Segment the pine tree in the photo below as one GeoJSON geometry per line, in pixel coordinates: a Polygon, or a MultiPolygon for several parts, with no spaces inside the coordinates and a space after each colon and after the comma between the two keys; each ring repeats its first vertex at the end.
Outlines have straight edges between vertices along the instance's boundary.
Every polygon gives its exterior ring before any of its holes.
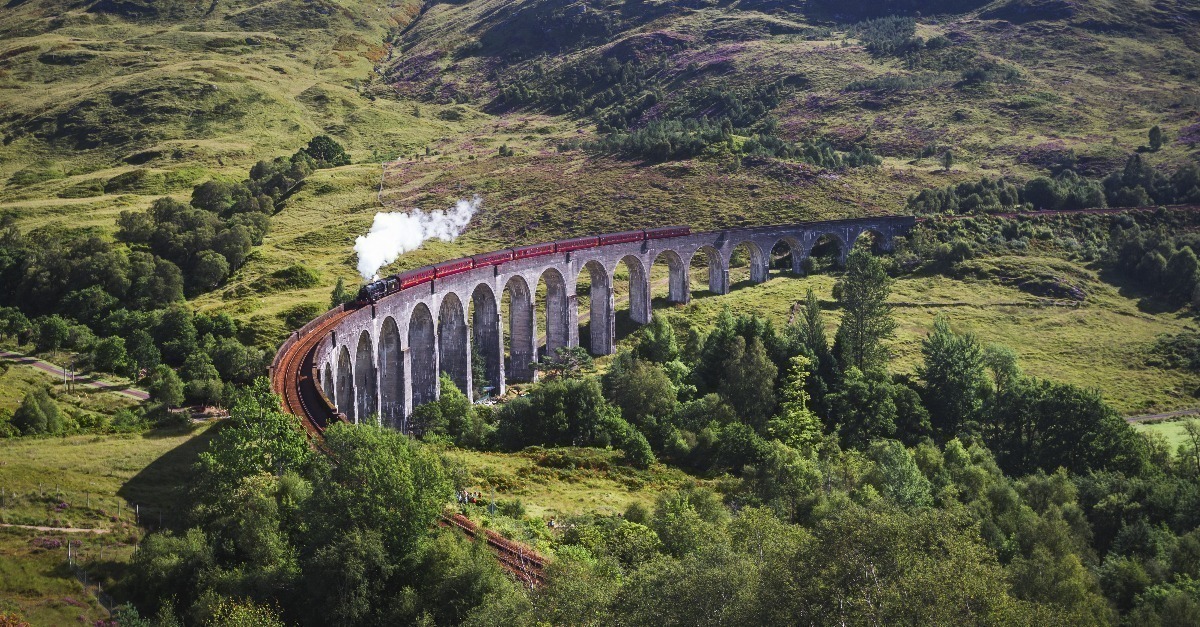
{"type": "Polygon", "coordinates": [[[1162,130],[1157,124],[1150,129],[1148,134],[1149,146],[1152,151],[1156,152],[1160,150],[1164,142],[1164,135],[1162,130]]]}
{"type": "Polygon", "coordinates": [[[740,335],[733,339],[731,349],[721,363],[724,374],[717,391],[737,412],[741,420],[758,430],[762,428],[775,407],[774,385],[778,370],[768,356],[761,340],[753,336],[748,342],[740,335]]]}
{"type": "Polygon", "coordinates": [[[800,339],[812,352],[819,359],[823,360],[829,353],[829,348],[824,319],[819,302],[813,289],[809,288],[806,294],[803,312],[798,323],[798,331],[800,339]]]}
{"type": "Polygon", "coordinates": [[[806,390],[807,378],[813,362],[802,356],[796,356],[791,359],[786,381],[781,391],[782,398],[779,414],[768,423],[767,429],[770,436],[791,447],[799,449],[815,445],[820,439],[822,430],[820,421],[808,406],[809,396],[806,390]]]}
{"type": "Polygon", "coordinates": [[[331,294],[331,308],[344,304],[352,299],[352,295],[346,288],[343,278],[339,277],[335,286],[331,294]]]}
{"type": "Polygon", "coordinates": [[[886,274],[880,261],[865,251],[857,250],[850,254],[846,274],[839,283],[838,300],[845,313],[835,339],[839,359],[842,364],[855,367],[864,372],[883,366],[889,358],[889,351],[883,342],[894,334],[896,323],[892,316],[892,307],[885,302],[890,294],[891,278],[886,274]]]}
{"type": "Polygon", "coordinates": [[[977,421],[983,404],[983,395],[987,385],[983,349],[973,335],[953,333],[945,316],[939,316],[935,319],[933,332],[921,343],[924,362],[918,369],[918,373],[925,383],[924,400],[930,412],[933,425],[944,437],[955,436],[961,427],[977,421]]]}

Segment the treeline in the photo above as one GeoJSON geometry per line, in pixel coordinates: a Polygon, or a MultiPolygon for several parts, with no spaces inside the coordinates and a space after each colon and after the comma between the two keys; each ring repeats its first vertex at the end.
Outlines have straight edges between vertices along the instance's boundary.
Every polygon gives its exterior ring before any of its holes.
{"type": "Polygon", "coordinates": [[[499,89],[498,105],[508,107],[536,107],[545,109],[551,113],[595,117],[599,131],[603,133],[625,128],[644,111],[662,100],[662,94],[651,77],[669,67],[666,55],[642,63],[635,60],[623,61],[613,57],[593,58],[570,65],[559,72],[549,72],[539,64],[513,78],[497,78],[499,89]]]}
{"type": "Polygon", "coordinates": [[[30,319],[15,308],[0,308],[0,336],[31,344],[36,352],[51,355],[65,350],[76,353],[71,365],[78,371],[97,370],[144,381],[153,404],[138,415],[119,414],[111,419],[90,414],[66,416],[55,409],[59,404],[41,388],[29,392],[12,417],[0,417],[0,436],[117,430],[146,425],[147,421],[170,421],[178,417],[166,410],[188,404],[222,405],[235,385],[248,383],[266,369],[271,354],[254,346],[254,337],[227,314],[192,313],[180,304],[163,309],[142,311],[121,308],[85,310],[69,316],[51,314],[30,319]],[[28,412],[41,413],[58,419],[24,420],[28,412]]]}
{"type": "Polygon", "coordinates": [[[1052,177],[1037,177],[1022,184],[1005,179],[984,177],[978,182],[966,182],[941,188],[926,189],[908,198],[908,209],[918,214],[1007,212],[1025,210],[1051,210],[1114,207],[1137,207],[1158,204],[1185,204],[1200,203],[1200,167],[1190,163],[1168,174],[1155,169],[1143,160],[1140,154],[1132,154],[1122,169],[1111,173],[1101,180],[1089,179],[1067,169],[1052,177]]]}
{"type": "Polygon", "coordinates": [[[1161,296],[1166,301],[1176,306],[1188,304],[1200,305],[1200,264],[1194,251],[1200,249],[1200,233],[1173,233],[1160,226],[1154,229],[1144,229],[1135,222],[1124,228],[1119,225],[1114,229],[1110,245],[1109,262],[1113,268],[1135,280],[1141,288],[1161,296]]]}
{"type": "Polygon", "coordinates": [[[501,90],[496,105],[508,107],[532,107],[594,119],[601,138],[590,142],[566,142],[562,148],[583,148],[590,151],[658,162],[699,157],[706,154],[766,156],[800,160],[823,168],[838,169],[877,165],[882,161],[863,146],[855,146],[849,153],[840,153],[824,142],[790,142],[777,137],[777,123],[770,114],[791,92],[781,81],[735,88],[723,83],[690,90],[668,99],[654,78],[670,67],[667,55],[644,62],[607,57],[584,60],[552,73],[538,63],[515,78],[497,78],[501,90]],[[652,120],[640,120],[652,108],[662,109],[652,120]]]}
{"type": "Polygon", "coordinates": [[[609,131],[602,139],[582,144],[584,148],[592,151],[659,162],[704,156],[763,156],[799,160],[824,168],[837,169],[878,165],[881,160],[864,147],[856,146],[850,153],[838,153],[828,143],[807,141],[797,144],[776,136],[777,121],[769,114],[789,92],[782,83],[775,82],[741,89],[731,89],[725,86],[706,87],[681,96],[666,109],[661,117],[638,126],[603,124],[601,131],[609,131]]]}
{"type": "MultiPolygon", "coordinates": [[[[227,315],[192,314],[183,299],[215,288],[243,264],[252,247],[261,244],[274,209],[313,169],[347,163],[346,152],[333,140],[321,135],[291,157],[259,162],[251,169],[249,179],[238,184],[212,180],[194,188],[190,206],[166,197],[156,200],[146,212],[123,212],[118,219],[117,243],[111,242],[93,228],[74,229],[54,224],[22,233],[16,226],[15,215],[5,214],[0,235],[0,338],[31,345],[36,352],[51,355],[71,351],[75,370],[97,370],[146,381],[156,404],[150,415],[166,419],[170,414],[161,410],[187,403],[222,404],[227,384],[246,384],[265,369],[267,357],[252,329],[242,328],[227,315]]],[[[46,404],[33,393],[25,400],[31,408],[46,404]]],[[[47,429],[19,429],[20,433],[47,433],[47,429]]],[[[35,421],[39,424],[58,424],[62,421],[35,421]]]]}
{"type": "MultiPolygon", "coordinates": [[[[1092,263],[1112,273],[1112,278],[1125,278],[1147,297],[1157,301],[1157,306],[1179,307],[1199,304],[1197,289],[1200,284],[1194,252],[1200,245],[1196,231],[1200,226],[1200,212],[1162,209],[1157,211],[1105,215],[1071,214],[1046,216],[1036,215],[1008,218],[983,215],[967,219],[931,222],[917,228],[907,237],[899,240],[893,260],[899,270],[943,272],[961,278],[964,268],[978,265],[970,260],[991,256],[1035,255],[1041,257],[1062,257],[1092,263]]],[[[1077,291],[1072,278],[1047,267],[1036,273],[1038,262],[1032,262],[1028,276],[1015,269],[1004,273],[1003,281],[1040,296],[1050,296],[1077,291]]],[[[1078,294],[1073,299],[1080,300],[1086,295],[1078,294]]]]}
{"type": "Polygon", "coordinates": [[[847,153],[838,152],[826,142],[808,142],[796,143],[780,139],[773,134],[774,125],[768,125],[764,132],[755,133],[741,142],[734,138],[736,130],[728,120],[716,121],[703,118],[699,120],[657,120],[625,132],[614,132],[598,140],[582,145],[587,149],[603,153],[616,154],[629,158],[640,158],[656,162],[691,158],[707,155],[763,156],[797,160],[827,169],[838,169],[877,166],[882,160],[863,146],[857,146],[847,153]]]}
{"type": "Polygon", "coordinates": [[[185,293],[195,295],[215,288],[242,265],[252,246],[260,245],[269,228],[269,216],[274,213],[276,206],[316,169],[347,164],[348,158],[343,148],[328,136],[319,136],[289,158],[280,157],[270,161],[260,161],[251,169],[247,180],[234,183],[210,179],[194,188],[189,206],[169,198],[159,198],[147,212],[123,212],[119,215],[117,238],[129,244],[145,246],[156,256],[173,264],[183,272],[185,293]]]}

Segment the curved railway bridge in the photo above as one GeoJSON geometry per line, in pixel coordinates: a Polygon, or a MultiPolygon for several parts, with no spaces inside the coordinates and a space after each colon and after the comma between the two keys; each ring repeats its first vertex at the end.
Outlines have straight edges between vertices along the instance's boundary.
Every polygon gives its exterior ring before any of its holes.
{"type": "Polygon", "coordinates": [[[616,317],[614,284],[628,276],[630,320],[643,325],[651,318],[650,267],[664,261],[669,269],[668,302],[687,303],[691,297],[688,269],[699,254],[708,266],[708,290],[716,294],[728,293],[730,259],[739,244],[748,249],[751,282],[764,282],[770,277],[772,251],[789,253],[796,273],[820,240],[837,246],[839,264],[863,234],[872,233],[876,247],[889,251],[894,237],[906,233],[917,221],[911,216],[886,216],[692,233],[687,227],[672,227],[577,238],[478,255],[415,270],[366,285],[355,302],[334,308],[291,335],[277,353],[271,369],[272,382],[290,411],[305,418],[309,431],[320,432],[329,420],[343,419],[356,423],[375,416],[384,425],[411,433],[409,420],[414,407],[439,397],[439,373],[444,372],[469,395],[474,388],[472,359],[483,359],[488,385],[502,395],[508,382],[532,380],[531,364],[543,352],[580,345],[576,292],[583,275],[588,279],[590,346],[591,353],[601,355],[614,352],[616,317]]]}

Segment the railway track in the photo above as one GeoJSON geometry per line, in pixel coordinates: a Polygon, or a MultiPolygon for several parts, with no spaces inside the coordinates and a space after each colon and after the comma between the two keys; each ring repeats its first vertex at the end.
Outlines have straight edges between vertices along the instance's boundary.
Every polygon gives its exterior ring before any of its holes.
{"type": "MultiPolygon", "coordinates": [[[[331,422],[344,421],[346,416],[338,413],[317,384],[314,360],[315,349],[320,341],[347,316],[356,309],[348,307],[332,313],[319,322],[296,333],[282,346],[272,366],[271,379],[273,390],[282,397],[284,410],[299,417],[313,446],[324,453],[328,453],[324,444],[324,430],[331,422]]],[[[491,530],[480,530],[476,524],[461,514],[441,514],[439,522],[440,526],[458,529],[472,540],[483,539],[496,555],[502,567],[523,584],[532,587],[541,587],[546,559],[527,546],[510,540],[491,530]]]]}
{"type": "Polygon", "coordinates": [[[442,514],[440,522],[441,526],[457,528],[473,540],[482,539],[495,552],[503,568],[525,585],[531,587],[541,587],[544,582],[545,558],[525,545],[512,541],[489,529],[483,530],[481,538],[479,527],[463,514],[442,514]]]}

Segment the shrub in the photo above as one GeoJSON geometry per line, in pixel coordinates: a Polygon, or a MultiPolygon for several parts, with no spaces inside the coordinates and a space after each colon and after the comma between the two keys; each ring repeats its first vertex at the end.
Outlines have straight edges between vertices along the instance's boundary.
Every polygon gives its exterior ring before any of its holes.
{"type": "Polygon", "coordinates": [[[44,434],[55,434],[62,431],[64,425],[63,414],[45,389],[36,389],[26,394],[21,404],[14,413],[11,422],[23,435],[44,434]]]}
{"type": "Polygon", "coordinates": [[[316,303],[301,303],[290,308],[280,313],[279,316],[290,329],[298,329],[325,312],[320,304],[316,303]]]}
{"type": "Polygon", "coordinates": [[[273,285],[279,288],[302,289],[317,287],[320,283],[320,276],[317,271],[301,264],[293,264],[271,274],[273,285]]]}
{"type": "Polygon", "coordinates": [[[332,167],[350,164],[350,159],[343,146],[332,138],[326,135],[321,135],[312,138],[307,146],[303,151],[313,158],[317,163],[319,167],[332,167]]]}

